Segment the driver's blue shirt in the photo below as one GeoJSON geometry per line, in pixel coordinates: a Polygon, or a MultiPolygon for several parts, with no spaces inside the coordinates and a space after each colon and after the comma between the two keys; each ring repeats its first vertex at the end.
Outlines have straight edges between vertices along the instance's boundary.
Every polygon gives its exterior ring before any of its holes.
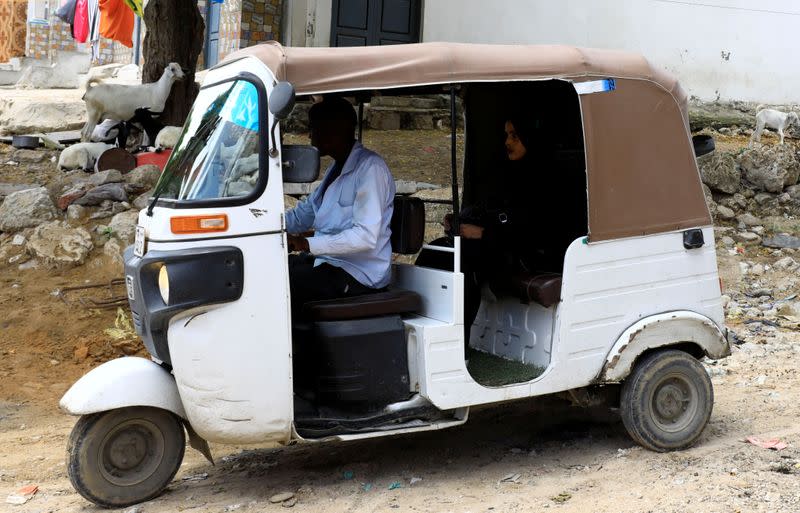
{"type": "Polygon", "coordinates": [[[340,175],[331,181],[334,164],[327,169],[321,185],[294,208],[286,212],[286,225],[288,233],[300,233],[314,229],[315,235],[308,238],[310,252],[316,256],[315,266],[324,262],[343,269],[363,285],[373,288],[383,288],[389,284],[391,276],[391,221],[395,191],[395,183],[388,166],[379,155],[356,142],[343,167],[340,175]]]}

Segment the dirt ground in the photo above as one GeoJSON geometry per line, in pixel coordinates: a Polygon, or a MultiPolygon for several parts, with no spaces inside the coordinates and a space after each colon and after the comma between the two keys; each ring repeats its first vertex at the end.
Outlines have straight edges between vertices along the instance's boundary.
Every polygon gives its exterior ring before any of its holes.
{"type": "MultiPolygon", "coordinates": [[[[761,331],[753,325],[733,318],[728,325],[748,341],[734,347],[733,356],[709,366],[717,397],[711,421],[697,445],[685,451],[660,455],[638,447],[629,439],[614,412],[572,409],[542,399],[474,410],[467,425],[439,432],[358,442],[270,448],[213,445],[215,467],[190,448],[174,481],[162,496],[140,506],[139,513],[173,512],[280,511],[282,505],[269,503],[271,495],[286,491],[296,494],[295,510],[314,512],[489,512],[539,511],[549,509],[567,512],[706,512],[800,512],[800,414],[798,362],[800,355],[800,331],[784,324],[761,331]],[[777,452],[742,442],[749,435],[780,439],[789,446],[777,452]]],[[[41,269],[22,272],[10,266],[0,268],[0,512],[77,512],[101,510],[78,495],[69,484],[64,464],[66,441],[75,419],[58,412],[57,400],[78,377],[106,360],[141,349],[114,341],[104,330],[113,327],[117,311],[88,308],[87,299],[104,300],[125,293],[119,289],[96,288],[67,293],[65,301],[56,291],[87,284],[106,284],[120,272],[98,249],[86,265],[68,271],[41,269]],[[39,492],[25,505],[4,504],[5,496],[28,484],[39,485],[39,492]]],[[[446,184],[437,171],[449,157],[447,132],[371,133],[368,143],[385,154],[400,147],[411,154],[394,166],[397,177],[446,184]]],[[[745,255],[735,255],[719,246],[720,272],[727,292],[743,291],[739,261],[772,262],[775,256],[761,248],[744,248],[745,255]]],[[[29,184],[41,176],[0,166],[0,179],[29,184]]],[[[791,277],[778,273],[763,279],[765,286],[777,287],[791,277]]]]}

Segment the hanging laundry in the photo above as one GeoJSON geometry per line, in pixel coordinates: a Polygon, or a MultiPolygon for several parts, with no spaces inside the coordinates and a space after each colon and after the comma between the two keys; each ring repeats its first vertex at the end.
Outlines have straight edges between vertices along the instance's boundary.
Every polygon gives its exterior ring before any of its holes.
{"type": "Polygon", "coordinates": [[[99,29],[100,19],[98,0],[88,0],[89,26],[89,41],[91,48],[92,62],[98,62],[100,55],[99,41],[100,37],[99,29]]]}
{"type": "Polygon", "coordinates": [[[89,23],[88,0],[77,0],[76,5],[73,29],[73,38],[79,43],[84,43],[87,41],[89,32],[89,23]]]}
{"type": "Polygon", "coordinates": [[[143,0],[125,0],[125,2],[138,17],[143,17],[143,0]]]}
{"type": "Polygon", "coordinates": [[[56,16],[66,23],[70,25],[72,30],[74,26],[74,21],[76,9],[77,0],[66,0],[62,5],[56,12],[56,16]]]}
{"type": "Polygon", "coordinates": [[[129,48],[133,47],[132,37],[134,26],[134,14],[130,7],[122,0],[99,0],[100,20],[100,36],[117,41],[129,48]]]}

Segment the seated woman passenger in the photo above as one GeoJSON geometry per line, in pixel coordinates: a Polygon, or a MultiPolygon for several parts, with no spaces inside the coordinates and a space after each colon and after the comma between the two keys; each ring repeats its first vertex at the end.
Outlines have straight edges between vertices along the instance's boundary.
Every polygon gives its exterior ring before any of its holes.
{"type": "MultiPolygon", "coordinates": [[[[560,272],[563,262],[563,251],[557,251],[561,243],[558,233],[558,223],[554,222],[558,211],[556,201],[558,192],[553,175],[553,147],[542,140],[542,133],[536,133],[525,118],[516,118],[505,121],[505,147],[507,159],[503,172],[498,174],[496,192],[461,210],[459,231],[462,238],[461,267],[465,277],[465,340],[468,340],[469,332],[481,303],[481,289],[487,286],[494,292],[499,294],[508,289],[512,276],[521,272],[560,272]]],[[[421,256],[416,265],[441,267],[432,261],[436,256],[430,254],[421,256]]],[[[444,221],[446,233],[451,234],[451,215],[447,215],[444,221]]]]}

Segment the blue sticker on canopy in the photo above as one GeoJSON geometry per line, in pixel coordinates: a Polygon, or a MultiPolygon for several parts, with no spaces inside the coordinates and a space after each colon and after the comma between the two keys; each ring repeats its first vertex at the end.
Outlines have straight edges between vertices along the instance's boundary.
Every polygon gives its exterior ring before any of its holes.
{"type": "Polygon", "coordinates": [[[259,127],[258,91],[254,85],[245,81],[239,81],[234,86],[229,95],[220,115],[221,118],[249,130],[258,131],[259,127]]]}

